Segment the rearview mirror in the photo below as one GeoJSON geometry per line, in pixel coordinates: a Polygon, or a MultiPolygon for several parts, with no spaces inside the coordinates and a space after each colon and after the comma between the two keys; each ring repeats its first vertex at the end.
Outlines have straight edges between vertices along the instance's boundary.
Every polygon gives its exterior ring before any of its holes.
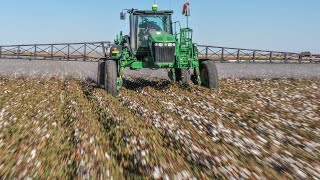
{"type": "Polygon", "coordinates": [[[126,14],[123,10],[120,14],[120,18],[121,20],[125,20],[126,18],[126,14]]]}

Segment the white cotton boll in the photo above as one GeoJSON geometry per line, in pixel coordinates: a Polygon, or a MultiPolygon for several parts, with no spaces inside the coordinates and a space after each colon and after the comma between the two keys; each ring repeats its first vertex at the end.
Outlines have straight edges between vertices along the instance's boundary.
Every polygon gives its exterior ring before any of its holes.
{"type": "Polygon", "coordinates": [[[36,149],[34,149],[30,152],[31,158],[32,159],[34,159],[36,155],[36,149]]]}
{"type": "Polygon", "coordinates": [[[161,173],[159,167],[155,167],[153,174],[153,178],[156,179],[160,179],[161,177],[161,173]]]}

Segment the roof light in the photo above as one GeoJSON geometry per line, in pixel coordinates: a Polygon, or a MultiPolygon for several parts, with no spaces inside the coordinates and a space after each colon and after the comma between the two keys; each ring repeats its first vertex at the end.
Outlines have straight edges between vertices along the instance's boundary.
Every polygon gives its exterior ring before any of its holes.
{"type": "Polygon", "coordinates": [[[158,9],[158,5],[157,4],[153,4],[152,6],[152,10],[155,11],[159,10],[158,9]]]}

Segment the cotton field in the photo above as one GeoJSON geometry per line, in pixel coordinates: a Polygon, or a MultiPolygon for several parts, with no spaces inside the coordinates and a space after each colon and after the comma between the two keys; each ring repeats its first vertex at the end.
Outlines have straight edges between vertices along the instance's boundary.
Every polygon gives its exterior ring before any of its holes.
{"type": "Polygon", "coordinates": [[[0,178],[37,178],[44,179],[50,177],[62,178],[101,179],[140,178],[169,179],[206,179],[210,178],[245,179],[320,179],[320,81],[316,79],[247,79],[229,78],[221,79],[219,90],[210,90],[197,86],[185,86],[165,80],[144,79],[126,77],[125,86],[118,97],[112,97],[90,80],[78,80],[71,78],[6,77],[0,77],[0,178]]]}

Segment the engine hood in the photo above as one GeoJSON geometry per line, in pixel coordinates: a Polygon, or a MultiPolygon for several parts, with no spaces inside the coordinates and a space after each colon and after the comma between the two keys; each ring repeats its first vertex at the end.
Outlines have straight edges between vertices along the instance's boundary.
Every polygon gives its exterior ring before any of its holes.
{"type": "Polygon", "coordinates": [[[166,43],[175,42],[175,40],[174,36],[166,32],[162,31],[152,31],[154,32],[150,32],[150,37],[151,41],[159,43],[166,43]]]}

